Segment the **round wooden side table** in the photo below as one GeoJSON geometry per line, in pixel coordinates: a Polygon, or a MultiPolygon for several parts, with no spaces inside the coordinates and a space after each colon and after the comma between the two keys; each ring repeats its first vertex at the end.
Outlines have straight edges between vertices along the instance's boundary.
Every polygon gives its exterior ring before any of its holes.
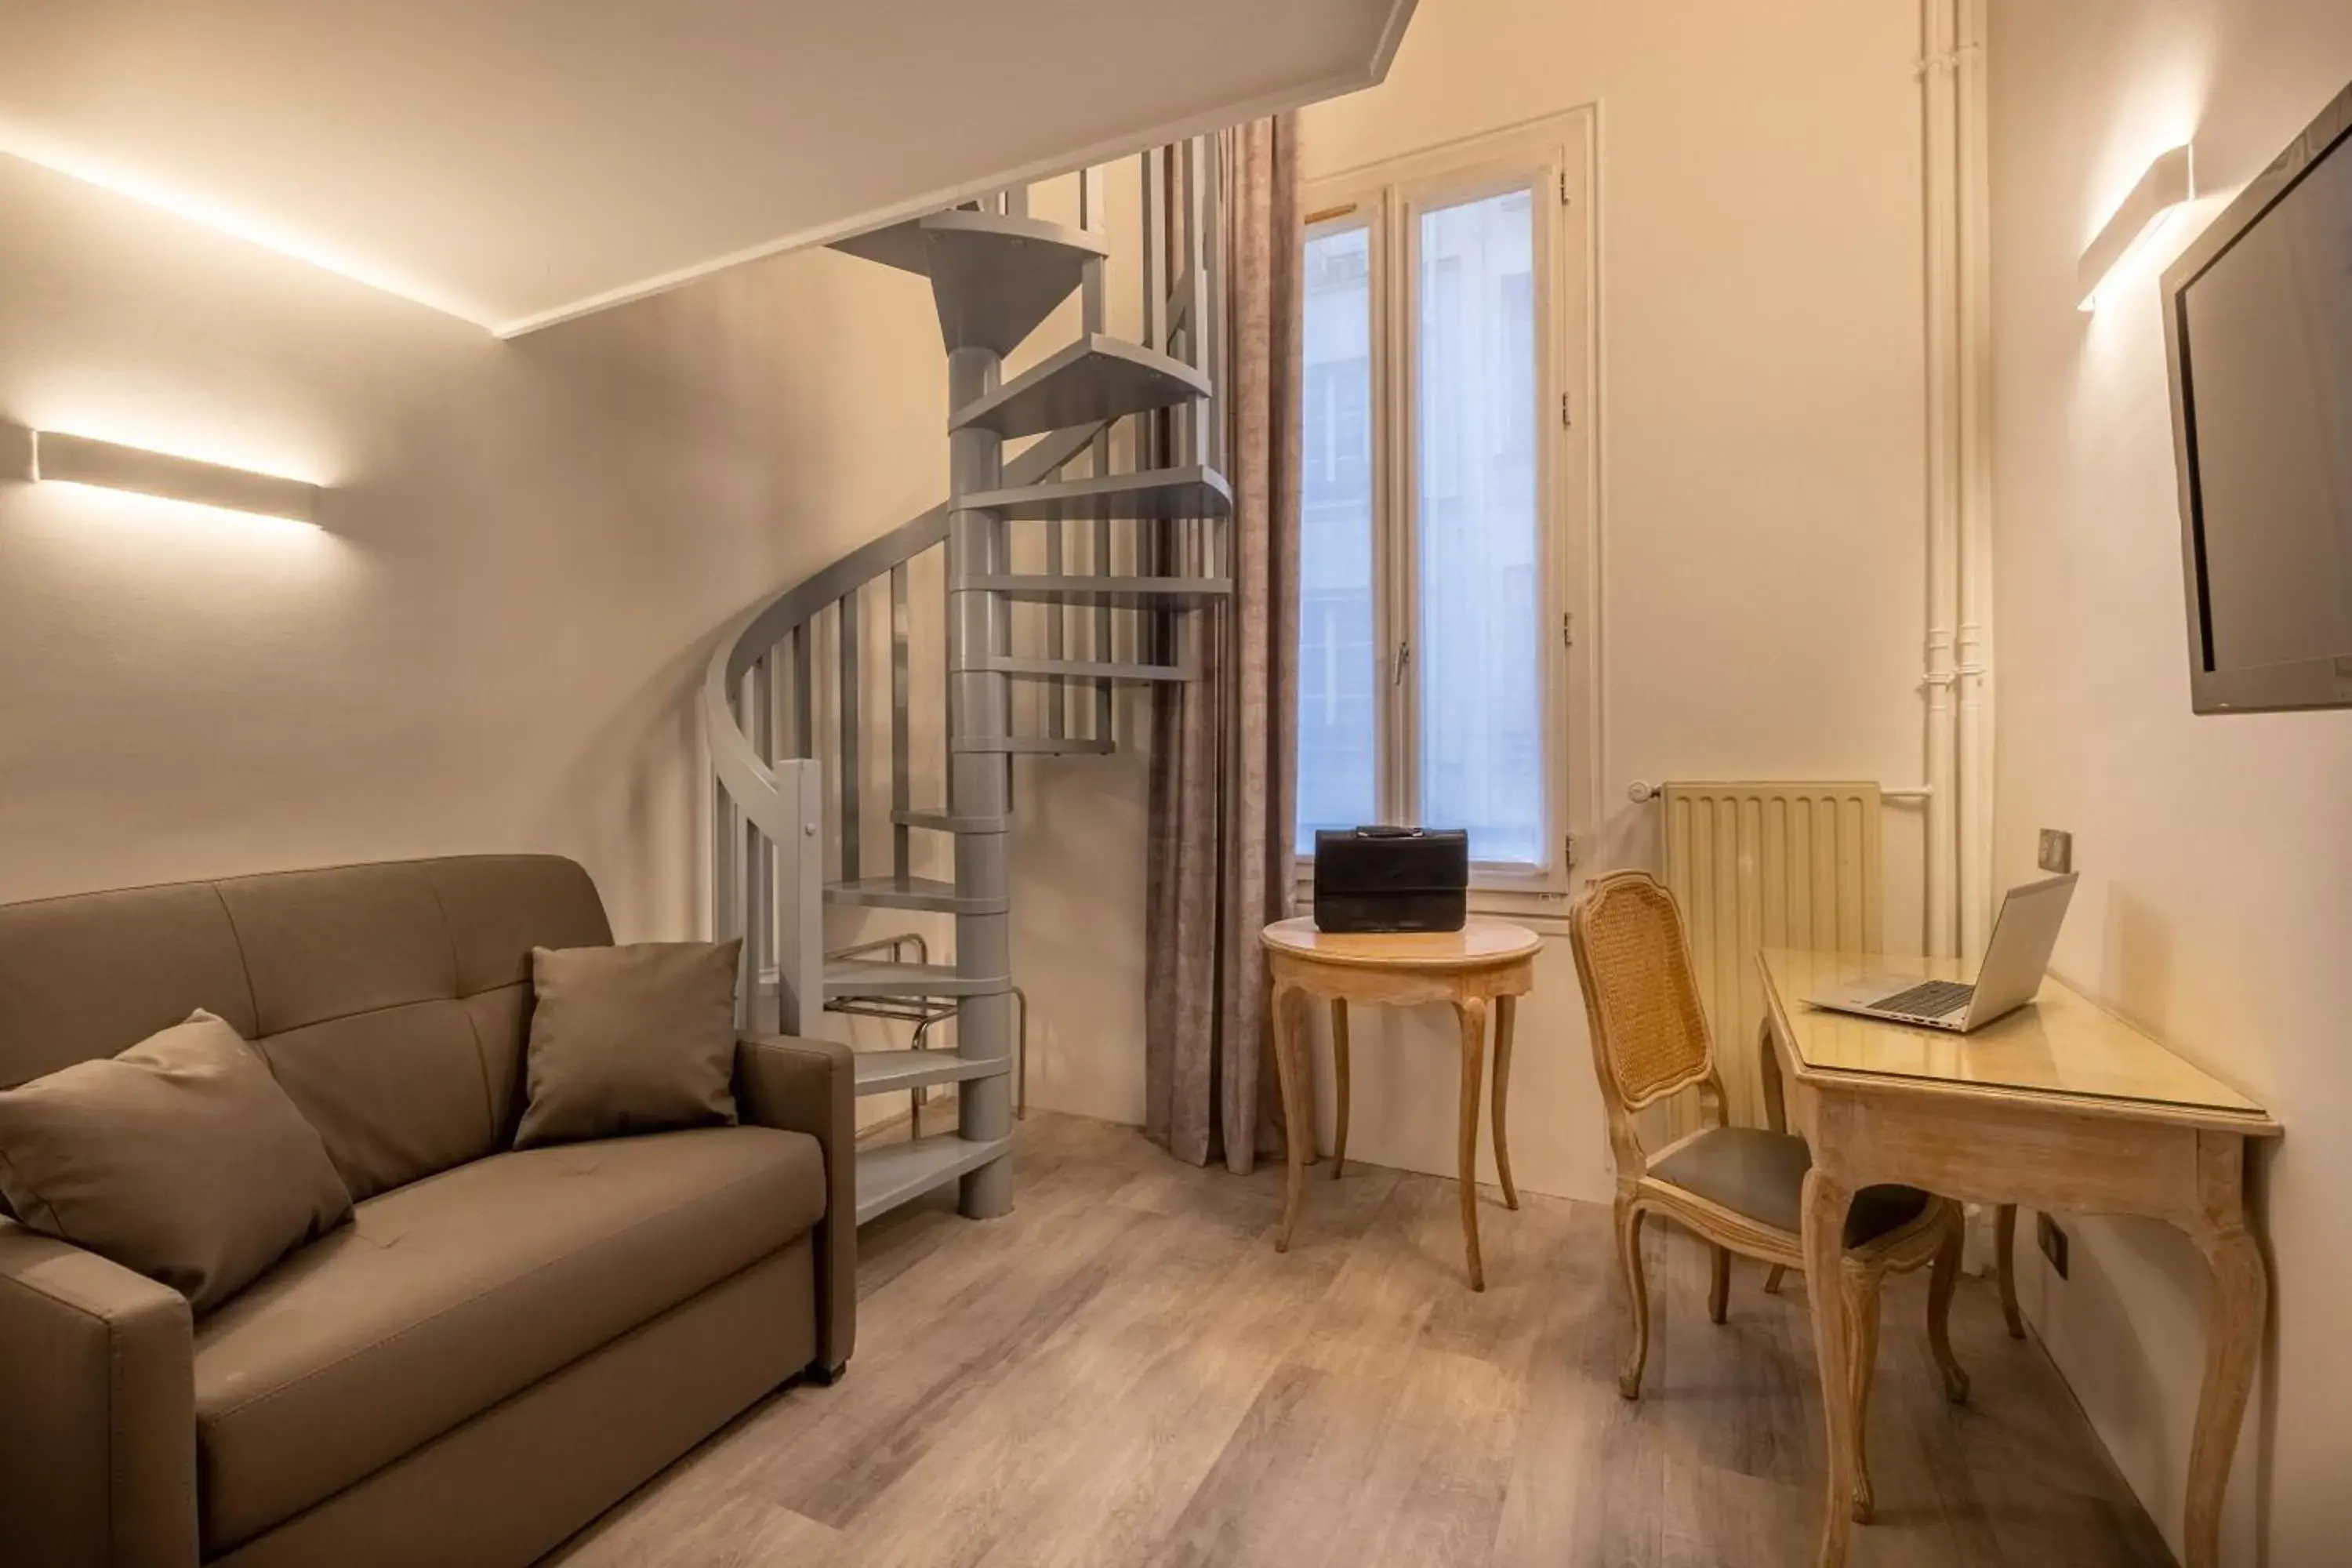
{"type": "Polygon", "coordinates": [[[1350,1075],[1347,1007],[1349,1003],[1399,1006],[1444,1002],[1454,1007],[1460,1026],[1459,1181],[1469,1283],[1477,1291],[1485,1286],[1477,1227],[1475,1168],[1480,1087],[1490,1006],[1495,1017],[1492,1122],[1496,1163],[1507,1206],[1518,1207],[1507,1149],[1506,1113],[1516,998],[1530,991],[1540,938],[1522,926],[1475,916],[1456,933],[1329,934],[1302,917],[1270,924],[1261,934],[1268,957],[1277,1069],[1288,1136],[1287,1191],[1276,1251],[1286,1251],[1302,1199],[1307,1148],[1312,1127],[1311,1082],[1295,1005],[1314,996],[1330,1004],[1337,1091],[1334,1178],[1343,1171],[1349,1115],[1350,1075]]]}

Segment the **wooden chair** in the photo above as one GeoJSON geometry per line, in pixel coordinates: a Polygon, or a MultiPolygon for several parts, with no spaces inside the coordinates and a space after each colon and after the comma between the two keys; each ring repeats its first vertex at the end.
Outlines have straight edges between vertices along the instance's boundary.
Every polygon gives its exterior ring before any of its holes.
{"type": "MultiPolygon", "coordinates": [[[[1615,1243],[1632,1314],[1632,1338],[1619,1378],[1622,1396],[1638,1398],[1649,1344],[1648,1292],[1639,1239],[1644,1217],[1654,1211],[1684,1224],[1713,1247],[1710,1319],[1720,1325],[1727,1313],[1730,1254],[1735,1252],[1771,1266],[1770,1290],[1783,1270],[1805,1268],[1800,1233],[1802,1185],[1811,1163],[1803,1140],[1787,1133],[1726,1125],[1725,1100],[1678,910],[1668,889],[1646,873],[1629,870],[1597,879],[1580,894],[1570,913],[1571,944],[1587,1005],[1589,1030],[1616,1165],[1615,1243]],[[1696,1087],[1706,1125],[1651,1154],[1644,1148],[1634,1113],[1678,1091],[1696,1087]]],[[[1847,1225],[1842,1290],[1853,1331],[1853,1429],[1861,1448],[1874,1362],[1884,1276],[1931,1265],[1929,1341],[1949,1400],[1965,1401],[1969,1384],[1950,1348],[1947,1323],[1963,1245],[1959,1206],[1909,1187],[1876,1186],[1857,1193],[1847,1225]]],[[[1873,1500],[1864,1453],[1855,1454],[1853,1517],[1868,1523],[1873,1500]]]]}

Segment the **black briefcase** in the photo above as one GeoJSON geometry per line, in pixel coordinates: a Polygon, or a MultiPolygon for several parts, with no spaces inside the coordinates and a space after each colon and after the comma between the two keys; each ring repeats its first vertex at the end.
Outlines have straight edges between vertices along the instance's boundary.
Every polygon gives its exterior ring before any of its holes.
{"type": "Polygon", "coordinates": [[[1468,858],[1465,831],[1363,826],[1350,830],[1318,830],[1314,865],[1314,919],[1318,931],[1336,933],[1444,932],[1462,930],[1465,922],[1468,858]]]}

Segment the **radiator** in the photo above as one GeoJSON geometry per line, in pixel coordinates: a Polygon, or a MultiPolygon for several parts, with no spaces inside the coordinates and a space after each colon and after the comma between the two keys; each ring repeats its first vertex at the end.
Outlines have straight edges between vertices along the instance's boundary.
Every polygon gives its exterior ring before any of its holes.
{"type": "MultiPolygon", "coordinates": [[[[1875,783],[1667,784],[1662,794],[1664,879],[1680,905],[1733,1125],[1763,1125],[1757,1034],[1765,1011],[1755,956],[1761,947],[1795,947],[1857,952],[1881,952],[1881,795],[1875,783]]],[[[1696,1096],[1685,1093],[1669,1117],[1676,1132],[1696,1126],[1696,1096]]]]}

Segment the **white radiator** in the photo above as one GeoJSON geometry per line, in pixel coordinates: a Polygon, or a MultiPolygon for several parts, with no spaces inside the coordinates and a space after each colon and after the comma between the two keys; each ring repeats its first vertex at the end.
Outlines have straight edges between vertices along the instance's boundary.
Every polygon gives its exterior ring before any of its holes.
{"type": "MultiPolygon", "coordinates": [[[[1664,880],[1681,906],[1733,1125],[1763,1125],[1757,1034],[1765,1010],[1755,958],[1759,947],[1781,946],[1874,953],[1882,951],[1881,793],[1874,783],[1754,783],[1747,784],[1668,784],[1662,788],[1664,880]]],[[[1677,1131],[1696,1126],[1696,1094],[1685,1094],[1671,1117],[1677,1131]]]]}

